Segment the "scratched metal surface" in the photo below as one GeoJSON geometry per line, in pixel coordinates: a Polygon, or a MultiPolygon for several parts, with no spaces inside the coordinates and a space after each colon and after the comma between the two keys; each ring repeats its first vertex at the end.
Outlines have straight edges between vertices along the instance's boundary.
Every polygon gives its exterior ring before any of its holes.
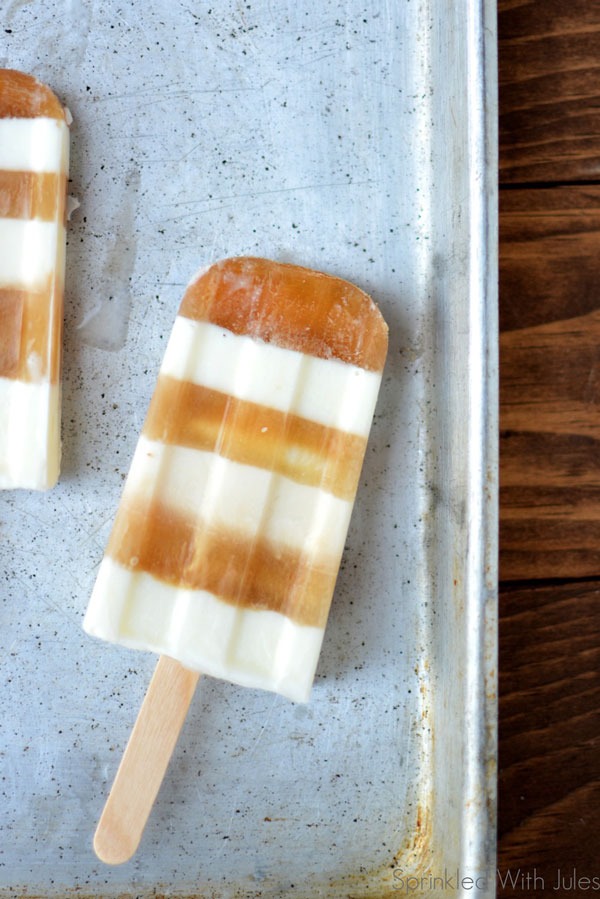
{"type": "MultiPolygon", "coordinates": [[[[221,3],[14,0],[2,3],[1,63],[33,72],[51,84],[73,113],[71,193],[81,201],[69,229],[64,381],[64,464],[60,485],[47,495],[3,492],[0,501],[0,894],[44,896],[381,897],[407,891],[446,896],[449,887],[433,877],[484,878],[494,868],[496,365],[495,292],[495,11],[492,2],[437,0],[221,3]],[[377,298],[391,327],[390,355],[311,704],[304,706],[216,681],[202,682],[137,856],[122,868],[106,869],[92,854],[91,835],[156,659],[90,640],[79,626],[183,287],[200,266],[220,257],[248,252],[318,267],[354,281],[377,298]]],[[[451,883],[457,895],[494,895],[490,883],[451,883]]]]}

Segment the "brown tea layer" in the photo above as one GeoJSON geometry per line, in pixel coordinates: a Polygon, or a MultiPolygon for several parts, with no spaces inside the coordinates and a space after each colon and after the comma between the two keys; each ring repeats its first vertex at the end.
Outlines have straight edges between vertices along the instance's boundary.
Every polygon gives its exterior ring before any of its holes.
{"type": "Polygon", "coordinates": [[[5,290],[0,290],[0,377],[14,378],[18,376],[20,354],[23,313],[23,296],[19,291],[5,290]]]}
{"type": "Polygon", "coordinates": [[[134,504],[121,503],[107,549],[107,555],[129,570],[135,572],[145,572],[175,587],[194,590],[204,590],[239,608],[280,612],[300,624],[324,628],[337,576],[337,559],[314,566],[299,552],[277,546],[267,540],[223,529],[211,529],[198,520],[181,514],[158,502],[140,503],[134,504]]]}
{"type": "Polygon", "coordinates": [[[228,394],[163,375],[159,376],[143,431],[146,437],[163,442],[217,453],[233,461],[270,470],[304,484],[320,487],[338,497],[352,501],[355,495],[366,445],[366,439],[294,415],[233,397],[228,394]]]}
{"type": "Polygon", "coordinates": [[[0,69],[0,117],[19,118],[47,117],[65,120],[65,113],[62,106],[52,91],[45,85],[30,75],[11,69],[0,69]]]}
{"type": "Polygon", "coordinates": [[[58,293],[55,276],[51,275],[43,292],[22,291],[11,289],[0,289],[0,376],[34,382],[44,379],[57,384],[60,376],[62,329],[62,315],[55,309],[58,293]]]}
{"type": "Polygon", "coordinates": [[[0,170],[0,218],[35,219],[53,221],[63,214],[66,185],[66,176],[53,173],[37,173],[0,170]]]}
{"type": "Polygon", "coordinates": [[[297,266],[277,263],[257,258],[241,257],[221,261],[213,265],[190,285],[185,294],[180,309],[180,315],[193,319],[212,322],[237,334],[245,334],[276,345],[326,359],[335,358],[372,371],[382,371],[387,351],[388,329],[376,305],[366,294],[350,283],[338,278],[297,266]]]}

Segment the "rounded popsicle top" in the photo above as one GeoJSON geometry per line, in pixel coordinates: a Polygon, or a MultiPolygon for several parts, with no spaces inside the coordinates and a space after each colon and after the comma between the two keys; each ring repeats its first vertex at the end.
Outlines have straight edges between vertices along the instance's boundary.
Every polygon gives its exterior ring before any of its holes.
{"type": "Polygon", "coordinates": [[[66,121],[65,109],[50,88],[31,75],[10,69],[0,69],[0,118],[27,118],[46,117],[66,121]]]}
{"type": "Polygon", "coordinates": [[[366,293],[345,280],[306,268],[253,257],[235,257],[219,261],[200,273],[187,289],[180,308],[180,315],[192,319],[210,322],[237,334],[244,334],[263,341],[325,359],[337,359],[371,371],[379,372],[383,370],[387,352],[388,328],[377,306],[366,293]]]}

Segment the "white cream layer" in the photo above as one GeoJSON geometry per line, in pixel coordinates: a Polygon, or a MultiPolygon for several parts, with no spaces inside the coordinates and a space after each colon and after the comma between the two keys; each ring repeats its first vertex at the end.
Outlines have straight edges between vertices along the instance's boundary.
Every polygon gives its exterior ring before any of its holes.
{"type": "Polygon", "coordinates": [[[57,482],[60,465],[60,390],[58,386],[47,383],[31,383],[0,377],[0,488],[48,489],[57,482]]]}
{"type": "Polygon", "coordinates": [[[200,518],[210,526],[263,537],[278,544],[302,551],[307,555],[338,559],[342,555],[353,504],[316,487],[303,485],[265,469],[234,462],[213,453],[150,441],[142,435],[139,440],[123,494],[124,498],[156,499],[175,511],[200,518]]]}
{"type": "Polygon", "coordinates": [[[65,239],[64,225],[55,222],[2,218],[0,222],[0,287],[7,287],[25,290],[41,290],[46,284],[48,279],[55,271],[59,242],[64,245],[65,239]]]}
{"type": "Polygon", "coordinates": [[[363,436],[368,436],[382,375],[333,359],[323,359],[265,343],[243,335],[237,335],[217,325],[177,316],[161,368],[162,373],[229,394],[237,398],[289,412],[325,425],[363,436]]]}
{"type": "Polygon", "coordinates": [[[278,612],[239,609],[224,602],[208,592],[178,589],[162,582],[145,573],[132,573],[106,556],[101,564],[97,580],[82,626],[91,635],[133,648],[149,650],[175,658],[189,668],[248,687],[270,690],[297,701],[308,701],[324,633],[324,629],[297,624],[278,612]]]}
{"type": "Polygon", "coordinates": [[[65,122],[54,118],[38,117],[33,119],[21,118],[0,118],[0,169],[14,171],[68,173],[69,151],[69,130],[65,122]]]}

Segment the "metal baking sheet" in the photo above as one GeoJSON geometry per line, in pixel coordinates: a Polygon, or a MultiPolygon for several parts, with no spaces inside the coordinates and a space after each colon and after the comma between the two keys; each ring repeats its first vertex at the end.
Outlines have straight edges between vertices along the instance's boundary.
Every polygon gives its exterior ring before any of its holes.
{"type": "Polygon", "coordinates": [[[458,0],[223,2],[11,1],[2,4],[1,64],[29,71],[51,84],[73,114],[70,193],[80,202],[69,229],[64,377],[63,472],[59,487],[46,495],[9,491],[0,494],[0,894],[4,896],[203,897],[384,897],[404,894],[490,896],[494,893],[496,594],[496,130],[495,9],[491,0],[458,0]],[[92,834],[156,658],[93,641],[82,633],[81,621],[183,287],[201,265],[238,253],[262,255],[319,268],[354,281],[377,299],[391,327],[390,355],[311,703],[307,706],[206,678],[201,684],[137,856],[123,867],[107,869],[93,856],[92,834]]]}

